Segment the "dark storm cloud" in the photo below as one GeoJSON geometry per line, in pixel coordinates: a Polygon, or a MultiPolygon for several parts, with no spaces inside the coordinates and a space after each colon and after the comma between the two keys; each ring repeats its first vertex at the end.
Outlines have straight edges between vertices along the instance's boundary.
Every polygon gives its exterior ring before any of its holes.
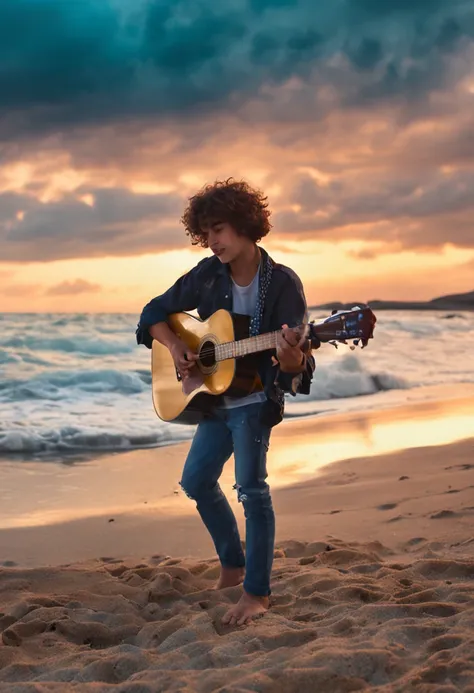
{"type": "Polygon", "coordinates": [[[0,5],[0,137],[4,140],[30,134],[70,129],[74,126],[152,115],[159,117],[178,113],[184,117],[226,108],[256,94],[263,84],[279,84],[294,75],[309,80],[312,72],[339,52],[345,54],[355,73],[353,88],[343,100],[352,103],[362,99],[378,99],[406,95],[412,99],[442,84],[446,58],[474,36],[474,0],[334,0],[330,3],[316,3],[312,0],[234,0],[220,5],[212,0],[171,2],[164,0],[83,0],[79,3],[56,0],[8,0],[0,5]]]}
{"type": "MultiPolygon", "coordinates": [[[[356,237],[385,242],[388,248],[391,243],[399,243],[406,247],[434,247],[449,243],[465,247],[474,247],[474,172],[459,172],[449,175],[434,173],[419,177],[377,181],[375,176],[368,177],[365,187],[354,187],[352,182],[342,182],[321,186],[309,177],[302,177],[295,185],[291,195],[291,201],[300,207],[300,211],[282,211],[275,215],[275,228],[286,233],[310,235],[320,239],[341,238],[346,236],[345,228],[366,225],[366,231],[359,229],[356,237]],[[382,236],[379,226],[382,222],[384,227],[382,236]]],[[[352,229],[351,238],[355,235],[352,229]]]]}
{"type": "Polygon", "coordinates": [[[57,202],[43,203],[24,196],[11,194],[0,196],[0,211],[5,197],[10,214],[0,214],[0,243],[3,261],[45,261],[69,258],[133,255],[169,248],[182,246],[184,233],[178,222],[183,204],[181,198],[175,195],[138,195],[124,189],[86,189],[78,194],[93,195],[95,202],[92,207],[71,195],[57,202]],[[17,212],[24,212],[23,218],[17,218],[17,212]]]}
{"type": "Polygon", "coordinates": [[[368,17],[377,16],[386,17],[390,15],[401,15],[405,13],[429,14],[439,7],[446,4],[446,0],[416,0],[414,3],[413,0],[384,0],[382,3],[381,0],[350,0],[349,5],[357,12],[368,17]]]}

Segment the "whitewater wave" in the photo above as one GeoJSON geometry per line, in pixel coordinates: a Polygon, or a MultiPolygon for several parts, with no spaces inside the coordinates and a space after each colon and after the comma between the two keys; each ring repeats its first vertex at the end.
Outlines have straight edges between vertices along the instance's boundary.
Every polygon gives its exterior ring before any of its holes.
{"type": "MultiPolygon", "coordinates": [[[[9,411],[0,428],[0,454],[64,456],[86,453],[114,452],[167,445],[192,437],[194,427],[162,422],[153,412],[151,400],[151,377],[148,370],[142,369],[127,372],[110,369],[84,370],[73,373],[66,371],[47,371],[25,381],[6,381],[0,384],[0,414],[9,411]]],[[[384,390],[405,388],[411,386],[406,381],[386,372],[369,372],[355,355],[347,355],[330,364],[318,366],[310,396],[288,397],[287,416],[303,416],[309,411],[292,412],[292,403],[346,398],[372,394],[384,390]]]]}
{"type": "Polygon", "coordinates": [[[17,401],[34,399],[55,400],[78,398],[89,393],[130,395],[143,392],[149,389],[151,381],[151,374],[141,371],[130,372],[111,369],[101,370],[84,370],[72,372],[62,370],[42,372],[27,379],[8,379],[0,382],[0,401],[17,401]]]}
{"type": "Polygon", "coordinates": [[[89,426],[66,426],[54,428],[24,428],[17,425],[9,430],[0,431],[0,453],[12,455],[33,454],[37,456],[45,455],[50,456],[105,452],[122,452],[136,449],[153,448],[172,444],[188,439],[193,435],[190,427],[177,427],[169,428],[161,427],[145,432],[107,431],[93,428],[89,426]]]}
{"type": "Polygon", "coordinates": [[[15,336],[4,339],[0,339],[0,346],[12,349],[28,349],[32,351],[52,351],[70,353],[74,352],[96,356],[113,354],[130,353],[135,349],[135,345],[131,338],[123,339],[122,340],[114,339],[109,340],[83,337],[63,337],[59,336],[46,338],[29,336],[15,336]]]}
{"type": "MultiPolygon", "coordinates": [[[[28,400],[45,400],[58,401],[64,399],[80,399],[95,394],[104,394],[131,395],[151,391],[151,374],[149,370],[139,369],[132,371],[121,371],[114,369],[84,370],[72,372],[64,370],[48,370],[24,379],[7,379],[0,382],[0,402],[28,400]]],[[[310,395],[298,396],[306,401],[335,399],[365,395],[392,389],[405,389],[412,386],[407,380],[388,372],[369,372],[355,355],[347,355],[335,362],[317,367],[310,395]]]]}
{"type": "Polygon", "coordinates": [[[452,333],[468,333],[472,332],[472,324],[470,319],[462,314],[456,315],[452,319],[447,320],[441,316],[436,316],[431,322],[416,321],[412,319],[396,319],[384,317],[383,329],[386,334],[395,333],[402,334],[406,337],[411,337],[417,339],[431,336],[435,337],[445,335],[452,333]]]}
{"type": "Polygon", "coordinates": [[[319,366],[317,365],[311,390],[310,395],[297,395],[293,400],[298,401],[324,401],[332,399],[338,399],[368,395],[383,391],[409,388],[416,385],[401,377],[389,372],[378,371],[370,372],[355,355],[349,354],[342,357],[336,362],[319,366]]]}
{"type": "Polygon", "coordinates": [[[0,349],[0,367],[9,364],[17,364],[19,365],[24,364],[49,367],[51,362],[32,354],[27,351],[15,351],[0,349]]]}

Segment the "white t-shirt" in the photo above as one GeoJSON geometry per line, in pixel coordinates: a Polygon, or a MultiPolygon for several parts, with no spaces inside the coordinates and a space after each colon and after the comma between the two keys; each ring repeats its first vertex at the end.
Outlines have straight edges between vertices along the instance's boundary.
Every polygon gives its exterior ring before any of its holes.
{"type": "MultiPolygon", "coordinates": [[[[251,317],[254,315],[259,289],[259,271],[258,271],[250,284],[246,286],[239,286],[232,278],[233,309],[233,313],[244,315],[251,317]]],[[[259,391],[243,397],[230,397],[224,396],[221,407],[225,408],[233,408],[264,401],[266,398],[264,391],[259,391]]]]}
{"type": "Polygon", "coordinates": [[[245,286],[239,286],[232,278],[233,308],[233,312],[238,314],[247,315],[251,317],[254,315],[258,295],[259,283],[259,273],[258,270],[255,276],[249,285],[245,286]]]}

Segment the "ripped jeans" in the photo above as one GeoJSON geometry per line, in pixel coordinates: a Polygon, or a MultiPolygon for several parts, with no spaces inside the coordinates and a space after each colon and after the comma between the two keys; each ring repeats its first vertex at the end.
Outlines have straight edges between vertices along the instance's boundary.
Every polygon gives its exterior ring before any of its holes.
{"type": "Polygon", "coordinates": [[[267,597],[270,593],[270,578],[273,560],[275,531],[275,518],[267,479],[266,460],[271,428],[260,423],[258,417],[261,404],[256,403],[230,409],[218,408],[212,416],[199,423],[184,467],[180,485],[188,496],[196,502],[198,511],[213,540],[221,564],[226,567],[247,567],[243,588],[249,593],[267,597]],[[238,499],[243,505],[246,522],[246,556],[243,551],[235,516],[218,482],[225,463],[234,452],[235,461],[235,476],[238,499]]]}

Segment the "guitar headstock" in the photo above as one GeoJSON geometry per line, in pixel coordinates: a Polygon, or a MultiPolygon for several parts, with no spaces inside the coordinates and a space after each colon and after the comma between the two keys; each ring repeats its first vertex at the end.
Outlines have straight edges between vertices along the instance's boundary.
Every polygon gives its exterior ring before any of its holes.
{"type": "Polygon", "coordinates": [[[353,344],[352,348],[359,345],[363,348],[368,345],[368,340],[373,338],[373,334],[376,321],[375,313],[367,306],[357,306],[349,310],[343,310],[335,311],[328,317],[317,323],[313,322],[309,324],[309,334],[308,336],[312,343],[313,348],[317,348],[320,342],[329,342],[333,344],[337,347],[338,342],[346,344],[351,340],[353,344]]]}

